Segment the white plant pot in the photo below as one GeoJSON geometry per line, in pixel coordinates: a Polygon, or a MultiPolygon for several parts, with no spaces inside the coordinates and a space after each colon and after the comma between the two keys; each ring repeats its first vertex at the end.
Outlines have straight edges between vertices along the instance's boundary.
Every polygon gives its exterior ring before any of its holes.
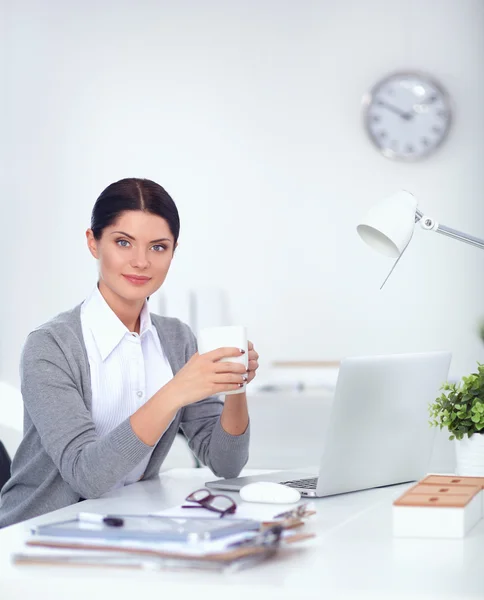
{"type": "Polygon", "coordinates": [[[474,433],[469,439],[467,435],[461,440],[455,440],[456,446],[456,474],[462,476],[480,476],[484,477],[484,434],[478,433],[474,433]]]}

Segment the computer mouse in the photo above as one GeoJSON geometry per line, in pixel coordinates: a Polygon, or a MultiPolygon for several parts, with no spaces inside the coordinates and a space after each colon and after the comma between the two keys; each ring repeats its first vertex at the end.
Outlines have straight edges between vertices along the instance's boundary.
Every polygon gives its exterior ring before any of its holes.
{"type": "Polygon", "coordinates": [[[301,496],[298,490],[279,483],[271,482],[255,482],[243,486],[240,490],[240,495],[243,500],[249,502],[284,504],[288,504],[298,502],[301,496]]]}

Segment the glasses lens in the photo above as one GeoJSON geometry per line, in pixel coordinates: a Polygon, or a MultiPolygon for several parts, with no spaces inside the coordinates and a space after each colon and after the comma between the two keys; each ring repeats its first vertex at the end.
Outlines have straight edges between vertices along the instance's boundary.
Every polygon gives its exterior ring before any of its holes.
{"type": "Polygon", "coordinates": [[[210,492],[205,489],[201,489],[194,492],[187,497],[187,501],[192,501],[199,502],[204,500],[210,496],[210,492]]]}
{"type": "Polygon", "coordinates": [[[222,512],[226,511],[235,505],[234,501],[230,498],[222,495],[218,495],[211,498],[208,504],[213,508],[217,510],[222,512]]]}

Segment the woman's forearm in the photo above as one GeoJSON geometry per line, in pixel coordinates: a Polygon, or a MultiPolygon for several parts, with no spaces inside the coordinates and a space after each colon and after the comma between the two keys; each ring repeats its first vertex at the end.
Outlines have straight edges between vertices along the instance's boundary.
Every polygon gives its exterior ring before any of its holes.
{"type": "Polygon", "coordinates": [[[225,397],[224,407],[221,416],[221,424],[223,429],[228,433],[235,436],[241,435],[246,431],[249,421],[246,392],[241,394],[229,395],[225,397]]]}
{"type": "MultiPolygon", "coordinates": [[[[181,406],[176,396],[171,390],[169,383],[157,392],[141,407],[130,417],[131,427],[138,438],[147,445],[154,446],[162,435],[181,406]]],[[[226,396],[223,410],[221,416],[221,426],[228,433],[235,436],[243,434],[246,430],[249,422],[246,393],[226,396]]]]}
{"type": "Polygon", "coordinates": [[[171,392],[169,384],[159,389],[142,407],[140,407],[130,418],[131,427],[138,438],[145,444],[153,447],[167,428],[181,406],[176,400],[175,394],[171,392]]]}

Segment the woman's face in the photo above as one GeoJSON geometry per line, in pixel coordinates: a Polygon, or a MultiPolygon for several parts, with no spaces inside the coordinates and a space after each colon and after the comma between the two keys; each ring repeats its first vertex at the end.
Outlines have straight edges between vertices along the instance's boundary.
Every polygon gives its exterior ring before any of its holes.
{"type": "Polygon", "coordinates": [[[91,229],[86,231],[88,246],[93,256],[99,260],[100,279],[112,292],[128,301],[142,301],[155,292],[164,282],[172,260],[175,247],[173,236],[166,220],[156,215],[138,210],[122,212],[114,224],[104,229],[100,241],[95,240],[91,229]]]}

